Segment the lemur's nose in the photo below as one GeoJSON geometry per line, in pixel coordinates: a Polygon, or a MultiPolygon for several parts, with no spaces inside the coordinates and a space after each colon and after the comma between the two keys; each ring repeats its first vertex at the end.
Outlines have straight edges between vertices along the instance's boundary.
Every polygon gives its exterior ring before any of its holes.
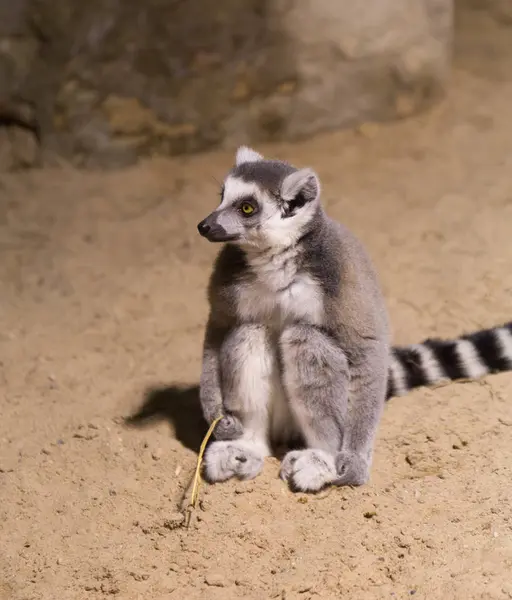
{"type": "Polygon", "coordinates": [[[211,228],[211,226],[205,221],[207,220],[204,220],[199,223],[197,227],[200,234],[203,236],[207,235],[211,228]]]}

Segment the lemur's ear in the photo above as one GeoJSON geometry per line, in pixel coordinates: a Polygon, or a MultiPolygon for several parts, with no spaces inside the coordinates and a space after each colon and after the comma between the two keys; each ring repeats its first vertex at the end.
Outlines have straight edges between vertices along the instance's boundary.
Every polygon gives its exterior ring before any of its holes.
{"type": "Polygon", "coordinates": [[[263,160],[263,156],[254,150],[246,146],[242,146],[238,148],[236,155],[236,167],[244,163],[251,162],[255,162],[263,160]]]}
{"type": "Polygon", "coordinates": [[[282,182],[280,191],[280,195],[285,205],[285,216],[291,216],[303,206],[318,199],[320,192],[320,182],[318,177],[314,171],[309,168],[305,168],[290,174],[282,182]]]}

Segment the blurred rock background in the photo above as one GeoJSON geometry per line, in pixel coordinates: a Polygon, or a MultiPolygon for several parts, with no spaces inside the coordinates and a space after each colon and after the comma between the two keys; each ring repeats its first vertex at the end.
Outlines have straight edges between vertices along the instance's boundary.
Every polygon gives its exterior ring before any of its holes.
{"type": "MultiPolygon", "coordinates": [[[[0,171],[13,170],[62,159],[84,167],[120,167],[135,162],[138,157],[158,154],[173,155],[241,144],[299,139],[323,131],[406,117],[427,108],[441,98],[450,74],[454,13],[453,0],[366,0],[363,4],[347,0],[181,0],[88,0],[0,0],[0,171]]],[[[472,0],[470,4],[512,24],[512,0],[472,0]]]]}

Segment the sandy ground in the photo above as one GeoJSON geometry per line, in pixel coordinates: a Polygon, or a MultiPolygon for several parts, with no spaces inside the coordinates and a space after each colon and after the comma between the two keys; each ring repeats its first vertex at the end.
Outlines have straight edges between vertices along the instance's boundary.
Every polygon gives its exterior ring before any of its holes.
{"type": "MultiPolygon", "coordinates": [[[[186,497],[204,427],[198,410],[196,388],[206,310],[205,287],[216,248],[199,238],[195,224],[217,204],[217,183],[232,162],[232,154],[219,153],[182,160],[153,160],[122,173],[85,174],[66,167],[5,177],[0,181],[0,406],[0,599],[93,599],[111,595],[124,599],[349,599],[512,599],[512,374],[500,374],[481,382],[418,390],[388,404],[380,431],[371,483],[363,488],[335,490],[312,497],[291,494],[277,477],[278,461],[269,459],[262,475],[252,482],[201,487],[201,506],[190,529],[180,527],[180,505],[186,497]],[[143,409],[145,417],[128,427],[122,419],[143,409]]],[[[370,130],[370,136],[351,133],[325,135],[307,143],[259,149],[317,169],[323,181],[328,211],[351,227],[364,240],[377,265],[388,301],[397,342],[414,342],[431,335],[448,336],[512,319],[512,31],[467,13],[457,43],[456,67],[449,97],[432,112],[407,122],[370,130]]]]}

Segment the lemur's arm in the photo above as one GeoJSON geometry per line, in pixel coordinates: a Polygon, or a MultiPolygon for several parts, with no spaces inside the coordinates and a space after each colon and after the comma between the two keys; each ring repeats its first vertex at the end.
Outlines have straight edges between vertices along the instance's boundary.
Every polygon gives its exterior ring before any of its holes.
{"type": "Polygon", "coordinates": [[[225,415],[224,411],[221,387],[220,352],[223,337],[220,331],[209,321],[207,325],[203,349],[203,358],[200,382],[200,402],[205,420],[210,425],[217,417],[224,415],[222,420],[218,423],[214,431],[214,435],[218,439],[230,440],[239,437],[242,433],[242,426],[238,419],[230,415],[225,415]]]}

